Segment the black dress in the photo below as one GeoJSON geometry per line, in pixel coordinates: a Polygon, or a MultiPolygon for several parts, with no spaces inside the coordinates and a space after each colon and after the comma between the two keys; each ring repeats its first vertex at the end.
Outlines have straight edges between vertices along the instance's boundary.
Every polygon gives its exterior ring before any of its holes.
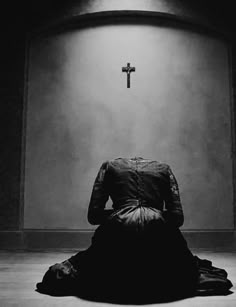
{"type": "Polygon", "coordinates": [[[227,278],[227,274],[225,270],[213,267],[210,261],[200,259],[192,254],[179,229],[183,224],[184,219],[177,181],[169,165],[155,161],[139,158],[118,158],[102,164],[95,181],[89,205],[88,216],[89,222],[94,225],[99,225],[92,239],[92,244],[87,250],[80,252],[61,263],[53,265],[45,274],[42,282],[36,285],[39,291],[54,294],[66,292],[86,293],[95,298],[102,298],[107,296],[121,300],[128,297],[131,301],[145,299],[161,299],[201,294],[226,294],[233,285],[227,278]],[[110,196],[113,204],[112,209],[106,211],[105,206],[110,196]]]}

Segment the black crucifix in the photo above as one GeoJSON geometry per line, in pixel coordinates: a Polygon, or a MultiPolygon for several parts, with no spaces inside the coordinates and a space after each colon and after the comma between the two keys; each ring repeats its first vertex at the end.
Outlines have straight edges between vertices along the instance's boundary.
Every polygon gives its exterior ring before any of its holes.
{"type": "Polygon", "coordinates": [[[122,67],[122,72],[126,72],[127,74],[127,88],[130,88],[130,76],[131,72],[135,72],[135,67],[130,67],[130,62],[129,64],[128,62],[126,67],[122,67]]]}

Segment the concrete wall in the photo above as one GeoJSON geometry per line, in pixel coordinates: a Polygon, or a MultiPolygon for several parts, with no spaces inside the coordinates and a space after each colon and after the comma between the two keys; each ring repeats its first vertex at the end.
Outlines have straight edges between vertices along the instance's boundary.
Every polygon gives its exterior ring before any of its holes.
{"type": "MultiPolygon", "coordinates": [[[[29,56],[29,72],[27,104],[26,157],[24,227],[36,229],[91,229],[86,220],[87,208],[93,182],[101,162],[114,157],[139,155],[165,161],[171,165],[178,179],[186,218],[185,229],[233,229],[233,198],[232,175],[229,62],[227,45],[221,40],[183,29],[146,25],[132,24],[98,26],[59,33],[54,35],[32,40],[29,56]],[[136,72],[131,74],[131,89],[126,89],[126,76],[120,69],[128,63],[136,67],[136,72]]],[[[117,1],[95,1],[90,3],[95,11],[97,4],[101,10],[110,3],[112,9],[117,1]]],[[[128,1],[131,6],[127,7],[122,0],[117,8],[133,8],[134,2],[128,1]]],[[[154,1],[162,5],[166,1],[154,1]]],[[[147,1],[150,5],[155,2],[147,1]]]]}

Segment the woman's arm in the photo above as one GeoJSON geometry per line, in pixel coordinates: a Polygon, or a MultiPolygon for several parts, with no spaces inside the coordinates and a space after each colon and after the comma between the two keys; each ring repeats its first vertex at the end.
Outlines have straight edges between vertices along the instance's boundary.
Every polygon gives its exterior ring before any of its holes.
{"type": "Polygon", "coordinates": [[[107,192],[106,174],[108,166],[108,162],[104,162],[101,167],[99,171],[95,180],[90,200],[88,211],[88,219],[89,223],[93,225],[97,225],[102,224],[111,213],[114,210],[106,210],[105,207],[109,197],[108,190],[107,192]]]}
{"type": "Polygon", "coordinates": [[[178,227],[182,226],[184,222],[184,218],[182,206],[180,198],[178,184],[176,179],[170,167],[168,165],[168,184],[169,186],[165,196],[165,205],[166,211],[164,211],[164,217],[168,223],[174,226],[178,227]]]}

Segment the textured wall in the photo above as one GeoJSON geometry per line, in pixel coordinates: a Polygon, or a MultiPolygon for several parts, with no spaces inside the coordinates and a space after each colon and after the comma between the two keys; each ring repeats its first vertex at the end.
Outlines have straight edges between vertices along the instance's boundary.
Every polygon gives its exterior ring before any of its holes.
{"type": "Polygon", "coordinates": [[[168,162],[172,167],[179,181],[186,219],[185,229],[218,229],[233,228],[232,173],[230,123],[230,112],[228,52],[224,42],[189,31],[154,26],[124,25],[108,25],[63,33],[32,42],[29,60],[29,81],[27,109],[25,198],[25,228],[33,228],[46,229],[51,228],[84,229],[90,227],[86,222],[87,207],[93,181],[99,166],[103,160],[115,157],[136,155],[159,159],[168,162]],[[120,69],[128,62],[137,67],[131,78],[131,89],[126,89],[126,76],[120,69]]]}
{"type": "Polygon", "coordinates": [[[19,228],[20,224],[20,186],[22,150],[21,146],[22,140],[23,97],[24,79],[24,57],[25,53],[24,36],[19,26],[13,29],[5,24],[1,33],[1,54],[2,62],[0,74],[0,99],[1,103],[0,120],[0,144],[1,148],[0,153],[0,229],[14,230],[19,228]],[[17,49],[17,55],[14,53],[17,49]]]}

